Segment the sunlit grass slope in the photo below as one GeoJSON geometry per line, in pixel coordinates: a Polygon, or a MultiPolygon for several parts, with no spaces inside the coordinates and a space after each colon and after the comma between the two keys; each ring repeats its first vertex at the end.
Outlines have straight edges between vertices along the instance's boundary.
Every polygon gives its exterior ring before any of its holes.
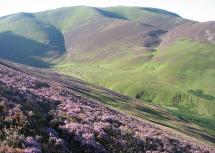
{"type": "Polygon", "coordinates": [[[106,60],[96,61],[85,63],[78,63],[70,62],[65,59],[54,68],[59,71],[80,78],[94,84],[101,85],[118,92],[150,102],[162,105],[166,107],[175,114],[187,120],[212,130],[213,120],[215,114],[214,110],[215,106],[215,89],[213,85],[215,73],[214,67],[215,65],[215,46],[208,44],[196,42],[186,39],[181,39],[169,47],[164,48],[160,48],[155,52],[147,51],[142,48],[123,48],[121,54],[117,55],[113,58],[106,57],[106,60]],[[147,57],[152,57],[150,61],[147,57]]]}
{"type": "Polygon", "coordinates": [[[76,26],[80,26],[82,24],[87,24],[92,18],[97,16],[99,15],[95,9],[90,7],[82,6],[79,6],[75,7],[61,8],[59,9],[51,10],[35,14],[36,17],[40,20],[53,25],[59,29],[63,32],[67,31],[67,30],[76,26]]]}
{"type": "Polygon", "coordinates": [[[118,6],[120,7],[99,8],[83,6],[77,6],[75,7],[67,7],[59,9],[51,10],[35,14],[36,17],[41,20],[50,23],[54,25],[60,29],[64,32],[67,31],[76,26],[80,26],[80,25],[89,23],[92,20],[99,17],[105,18],[103,17],[109,18],[127,20],[135,22],[140,22],[144,24],[147,24],[166,29],[172,28],[185,22],[188,21],[182,18],[178,15],[164,10],[152,8],[134,7],[126,7],[118,6]]]}

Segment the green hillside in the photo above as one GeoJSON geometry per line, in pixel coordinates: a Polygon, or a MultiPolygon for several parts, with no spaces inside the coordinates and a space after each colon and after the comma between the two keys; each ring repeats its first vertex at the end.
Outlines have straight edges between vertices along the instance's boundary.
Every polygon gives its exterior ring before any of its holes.
{"type": "Polygon", "coordinates": [[[184,40],[179,40],[173,45],[167,48],[159,48],[157,52],[152,52],[141,50],[130,50],[130,48],[120,48],[123,50],[122,54],[117,56],[114,58],[107,58],[101,61],[81,63],[69,62],[69,60],[63,60],[54,68],[59,71],[82,79],[94,84],[100,85],[121,93],[152,103],[154,103],[165,106],[169,111],[190,122],[197,124],[210,130],[214,129],[213,127],[215,112],[214,114],[215,102],[215,89],[213,85],[215,72],[214,66],[215,66],[215,45],[194,42],[186,39],[184,40]],[[151,60],[147,61],[150,56],[151,60]]]}
{"type": "Polygon", "coordinates": [[[214,95],[215,91],[212,85],[214,80],[215,51],[214,53],[215,46],[209,44],[197,43],[190,40],[179,40],[173,45],[167,48],[160,48],[155,52],[141,50],[137,50],[133,52],[128,48],[122,49],[124,52],[111,60],[110,58],[106,57],[108,59],[99,61],[86,63],[71,63],[67,61],[63,61],[57,66],[58,70],[75,76],[92,83],[101,85],[130,96],[136,97],[146,101],[160,104],[164,104],[171,107],[173,106],[184,107],[193,111],[206,115],[215,115],[213,108],[215,100],[214,95]],[[152,57],[150,61],[146,58],[152,57]]]}
{"type": "Polygon", "coordinates": [[[91,21],[97,18],[104,18],[104,17],[108,18],[126,20],[139,22],[141,23],[159,27],[160,28],[169,29],[186,22],[188,20],[186,20],[182,18],[178,15],[164,10],[152,8],[130,7],[120,7],[98,8],[82,6],[79,6],[75,7],[69,7],[58,9],[43,12],[35,14],[36,17],[41,20],[50,23],[54,25],[60,29],[64,32],[67,31],[76,26],[79,26],[83,24],[87,24],[91,21]]]}
{"type": "Polygon", "coordinates": [[[161,28],[161,29],[168,30],[176,26],[186,22],[186,20],[182,18],[178,15],[174,13],[166,11],[167,10],[158,9],[154,8],[150,8],[132,7],[111,7],[104,10],[106,10],[107,11],[117,15],[118,16],[122,16],[120,17],[133,21],[137,21],[146,24],[161,28]]]}
{"type": "Polygon", "coordinates": [[[35,14],[36,18],[44,22],[49,23],[60,29],[62,33],[75,26],[79,26],[81,24],[86,24],[94,17],[99,16],[99,15],[95,9],[90,7],[82,6],[78,6],[76,7],[72,7],[57,9],[43,12],[35,14]]]}

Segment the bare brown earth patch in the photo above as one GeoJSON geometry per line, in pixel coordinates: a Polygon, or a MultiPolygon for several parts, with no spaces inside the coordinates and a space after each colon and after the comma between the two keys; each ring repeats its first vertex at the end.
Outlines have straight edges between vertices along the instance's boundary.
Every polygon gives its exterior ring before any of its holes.
{"type": "Polygon", "coordinates": [[[87,52],[88,55],[91,52],[99,51],[112,46],[128,46],[132,44],[134,46],[140,46],[150,48],[156,47],[160,42],[160,36],[164,34],[165,31],[155,28],[152,26],[124,20],[116,19],[101,18],[97,18],[87,25],[83,27],[78,27],[69,31],[64,34],[65,36],[66,47],[71,58],[75,57],[79,54],[83,54],[87,52]]]}

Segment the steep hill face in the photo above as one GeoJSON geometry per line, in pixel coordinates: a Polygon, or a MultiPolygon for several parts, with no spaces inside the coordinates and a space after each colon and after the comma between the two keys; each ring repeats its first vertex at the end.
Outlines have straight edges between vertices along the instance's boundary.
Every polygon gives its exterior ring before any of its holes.
{"type": "Polygon", "coordinates": [[[117,20],[113,19],[105,18],[98,18],[90,23],[90,24],[71,29],[70,31],[65,32],[65,40],[66,46],[68,53],[69,59],[82,61],[87,62],[87,61],[91,62],[95,62],[97,60],[103,60],[113,55],[116,56],[121,54],[119,48],[133,47],[132,48],[137,46],[149,48],[152,48],[156,46],[160,43],[161,39],[160,37],[165,33],[165,31],[155,28],[151,26],[133,22],[126,21],[118,19],[117,20]]]}
{"type": "MultiPolygon", "coordinates": [[[[118,103],[125,107],[127,102],[129,104],[136,102],[139,106],[142,106],[142,110],[135,114],[140,117],[141,112],[150,114],[148,119],[153,120],[153,116],[160,116],[162,121],[162,116],[171,117],[170,113],[165,115],[165,111],[160,108],[154,110],[152,106],[143,105],[143,103],[103,88],[93,86],[76,79],[63,76],[56,73],[12,63],[1,59],[0,64],[0,112],[1,116],[0,153],[36,153],[44,152],[49,153],[55,152],[68,153],[74,152],[79,153],[91,153],[124,152],[122,153],[155,151],[160,152],[192,152],[196,151],[213,153],[215,151],[213,145],[209,145],[175,131],[142,119],[130,116],[110,108],[110,100],[116,109],[118,103]]],[[[178,120],[181,124],[183,121],[179,119],[178,120]]],[[[131,107],[129,107],[130,112],[131,114],[131,107]]],[[[133,110],[136,107],[132,106],[133,110]]]]}

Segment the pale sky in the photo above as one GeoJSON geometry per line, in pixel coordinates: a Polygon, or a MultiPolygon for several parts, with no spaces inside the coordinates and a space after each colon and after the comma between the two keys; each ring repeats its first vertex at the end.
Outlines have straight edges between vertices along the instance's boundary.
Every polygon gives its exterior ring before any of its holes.
{"type": "Polygon", "coordinates": [[[174,12],[185,18],[186,18],[198,21],[211,21],[211,20],[215,21],[215,0],[0,0],[0,16],[8,15],[11,14],[19,12],[36,12],[46,10],[63,7],[82,5],[92,6],[96,7],[119,6],[119,5],[126,6],[133,6],[152,7],[159,8],[174,12]]]}

